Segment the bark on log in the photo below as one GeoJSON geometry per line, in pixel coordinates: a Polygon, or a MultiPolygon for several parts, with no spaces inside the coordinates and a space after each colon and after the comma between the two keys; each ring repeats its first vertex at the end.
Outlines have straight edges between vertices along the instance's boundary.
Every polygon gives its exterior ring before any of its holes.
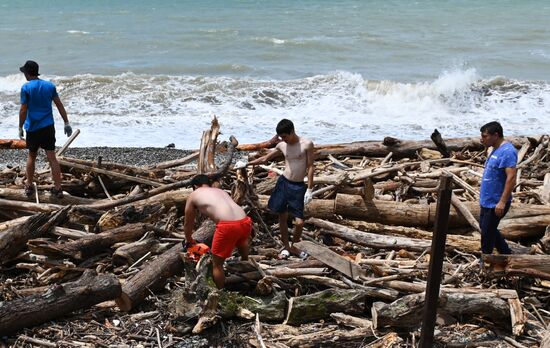
{"type": "Polygon", "coordinates": [[[36,213],[36,212],[47,213],[61,209],[63,205],[54,204],[40,203],[39,204],[35,203],[16,201],[4,199],[0,199],[0,208],[8,210],[14,210],[31,212],[36,213]]]}
{"type": "Polygon", "coordinates": [[[340,312],[348,314],[362,314],[366,312],[367,308],[366,302],[367,296],[366,292],[359,290],[328,289],[323,291],[304,296],[294,297],[289,300],[288,311],[284,324],[292,325],[296,325],[327,318],[334,312],[340,312]]]}
{"type": "MultiPolygon", "coordinates": [[[[510,318],[510,309],[507,300],[489,294],[443,293],[440,294],[438,305],[438,310],[454,316],[471,315],[480,315],[491,319],[498,323],[507,322],[510,318]]],[[[381,302],[375,302],[372,307],[372,317],[375,328],[381,328],[387,326],[398,327],[402,328],[407,327],[416,327],[421,323],[424,303],[424,293],[419,294],[414,294],[405,296],[389,304],[381,302]]]]}
{"type": "Polygon", "coordinates": [[[284,342],[285,346],[290,347],[310,348],[315,347],[347,347],[348,345],[366,347],[362,344],[365,338],[373,336],[373,332],[365,330],[364,328],[358,328],[350,331],[333,328],[329,328],[327,329],[321,329],[312,333],[296,335],[284,342]]]}
{"type": "Polygon", "coordinates": [[[61,285],[55,285],[43,294],[19,299],[7,302],[0,302],[0,334],[4,335],[15,332],[23,328],[33,326],[65,315],[79,309],[87,308],[93,305],[104,301],[111,300],[120,295],[121,289],[119,281],[115,276],[106,274],[96,275],[94,271],[87,270],[79,280],[61,285]]]}
{"type": "Polygon", "coordinates": [[[2,264],[16,256],[20,250],[24,249],[28,240],[31,239],[40,237],[46,234],[52,228],[56,225],[62,223],[66,218],[70,207],[66,207],[54,213],[40,213],[32,216],[21,224],[12,227],[0,234],[0,264],[2,264]]]}
{"type": "Polygon", "coordinates": [[[154,291],[163,286],[167,278],[179,273],[183,272],[183,265],[179,253],[183,251],[182,243],[178,243],[159,256],[154,260],[146,264],[140,272],[135,275],[125,283],[122,288],[122,294],[115,300],[121,310],[126,312],[134,308],[148,295],[149,291],[154,291]]]}

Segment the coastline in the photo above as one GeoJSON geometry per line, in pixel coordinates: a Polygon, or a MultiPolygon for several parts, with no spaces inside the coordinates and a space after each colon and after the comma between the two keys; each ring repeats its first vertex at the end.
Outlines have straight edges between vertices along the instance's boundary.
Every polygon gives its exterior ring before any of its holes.
{"type": "MultiPolygon", "coordinates": [[[[192,150],[184,150],[172,148],[142,147],[77,147],[67,149],[63,156],[87,160],[97,160],[101,156],[103,162],[113,162],[135,166],[142,167],[162,162],[181,158],[193,152],[192,150]]],[[[0,169],[20,167],[18,168],[25,169],[28,152],[26,149],[0,149],[0,169]]],[[[39,150],[39,153],[36,164],[37,170],[48,169],[49,167],[44,150],[39,150]]],[[[56,147],[56,152],[59,148],[60,147],[56,147]]]]}

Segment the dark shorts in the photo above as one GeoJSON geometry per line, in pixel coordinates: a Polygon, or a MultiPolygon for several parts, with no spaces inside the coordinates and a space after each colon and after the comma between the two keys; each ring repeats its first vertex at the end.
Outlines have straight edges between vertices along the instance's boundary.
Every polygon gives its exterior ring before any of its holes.
{"type": "Polygon", "coordinates": [[[53,124],[45,127],[31,132],[27,132],[26,137],[26,148],[31,152],[37,152],[40,147],[47,151],[51,151],[55,150],[55,144],[56,140],[55,135],[55,128],[53,124]]]}
{"type": "Polygon", "coordinates": [[[278,213],[290,212],[294,217],[302,219],[304,218],[304,197],[307,187],[304,182],[294,182],[287,179],[282,175],[278,179],[276,185],[268,203],[269,210],[278,213]]]}

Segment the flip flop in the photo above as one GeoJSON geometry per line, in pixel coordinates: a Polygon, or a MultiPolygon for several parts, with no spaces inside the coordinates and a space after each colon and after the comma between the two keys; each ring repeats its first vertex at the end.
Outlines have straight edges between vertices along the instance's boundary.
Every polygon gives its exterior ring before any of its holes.
{"type": "Polygon", "coordinates": [[[299,258],[303,260],[308,259],[306,258],[310,255],[307,252],[303,251],[302,250],[299,254],[299,258]]]}

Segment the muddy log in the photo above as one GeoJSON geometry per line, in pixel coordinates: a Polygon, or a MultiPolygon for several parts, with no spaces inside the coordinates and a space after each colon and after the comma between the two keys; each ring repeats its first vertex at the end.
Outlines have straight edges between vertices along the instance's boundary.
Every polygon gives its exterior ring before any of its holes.
{"type": "Polygon", "coordinates": [[[366,300],[368,297],[366,292],[361,290],[350,290],[336,289],[332,288],[319,292],[307,295],[297,297],[293,297],[289,300],[288,311],[284,324],[293,325],[297,325],[322,319],[330,318],[330,313],[339,312],[349,314],[364,314],[367,310],[367,305],[366,300]]]}
{"type": "MultiPolygon", "coordinates": [[[[495,322],[501,324],[505,323],[510,327],[510,307],[507,300],[489,293],[481,294],[453,293],[441,292],[438,304],[438,312],[444,312],[452,316],[477,315],[489,318],[495,322]]],[[[417,327],[422,321],[422,317],[424,302],[424,293],[405,296],[389,304],[378,302],[374,303],[371,310],[373,323],[375,328],[379,329],[387,326],[405,328],[417,327]]]]}
{"type": "MultiPolygon", "coordinates": [[[[390,137],[386,137],[383,141],[361,141],[343,144],[336,144],[316,146],[315,150],[316,158],[325,158],[330,154],[334,156],[351,155],[356,155],[370,157],[384,157],[391,152],[394,159],[407,157],[414,158],[417,152],[424,148],[434,150],[438,150],[436,145],[430,140],[422,140],[418,141],[406,140],[402,140],[390,137]]],[[[478,137],[467,137],[463,138],[451,138],[444,140],[448,151],[459,151],[464,150],[481,151],[484,147],[480,142],[478,137]]],[[[534,144],[537,140],[524,137],[507,137],[507,140],[511,142],[519,149],[528,138],[534,144]]]]}
{"type": "Polygon", "coordinates": [[[122,288],[122,294],[116,299],[116,303],[122,311],[129,311],[140,303],[148,295],[150,291],[154,291],[163,286],[167,278],[183,272],[184,267],[179,254],[183,249],[181,243],[178,243],[159,256],[154,260],[146,264],[140,272],[135,275],[125,283],[122,288]]]}
{"type": "Polygon", "coordinates": [[[113,299],[120,295],[121,289],[118,279],[113,275],[104,274],[98,275],[94,271],[86,270],[82,276],[77,281],[60,285],[55,285],[49,289],[46,293],[27,297],[11,301],[0,302],[0,334],[4,335],[15,332],[23,328],[46,322],[53,319],[61,317],[74,311],[79,309],[83,309],[102,302],[113,299]]]}
{"type": "Polygon", "coordinates": [[[40,213],[32,216],[20,224],[9,228],[0,234],[0,264],[2,264],[16,256],[21,250],[26,248],[27,240],[42,237],[47,233],[55,226],[63,222],[66,218],[70,207],[66,207],[54,213],[40,213]]]}

